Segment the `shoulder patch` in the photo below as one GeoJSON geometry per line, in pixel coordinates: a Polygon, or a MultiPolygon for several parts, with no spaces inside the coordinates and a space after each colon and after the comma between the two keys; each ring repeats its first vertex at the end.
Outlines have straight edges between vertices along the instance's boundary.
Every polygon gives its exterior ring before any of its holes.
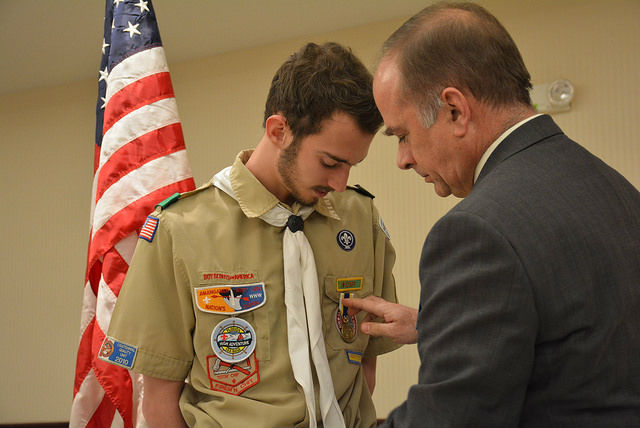
{"type": "Polygon", "coordinates": [[[356,186],[347,186],[347,188],[355,191],[358,193],[359,193],[372,199],[376,197],[375,196],[364,188],[358,184],[354,185],[356,186]]]}
{"type": "Polygon", "coordinates": [[[151,243],[153,240],[158,227],[159,219],[151,215],[149,215],[146,220],[139,234],[139,238],[147,241],[151,243]]]}

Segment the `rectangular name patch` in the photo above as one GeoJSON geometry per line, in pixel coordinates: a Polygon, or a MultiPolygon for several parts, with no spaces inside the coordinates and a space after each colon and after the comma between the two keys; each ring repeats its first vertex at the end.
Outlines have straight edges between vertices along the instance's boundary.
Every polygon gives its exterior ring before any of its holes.
{"type": "Polygon", "coordinates": [[[362,353],[354,351],[346,350],[346,353],[348,362],[353,364],[360,365],[362,364],[362,353]]]}
{"type": "Polygon", "coordinates": [[[98,358],[102,360],[128,369],[132,369],[137,352],[137,348],[109,337],[106,337],[101,347],[98,358]]]}
{"type": "Polygon", "coordinates": [[[350,278],[339,278],[336,280],[337,288],[337,292],[343,292],[350,291],[361,290],[363,286],[363,277],[354,277],[350,278]]]}

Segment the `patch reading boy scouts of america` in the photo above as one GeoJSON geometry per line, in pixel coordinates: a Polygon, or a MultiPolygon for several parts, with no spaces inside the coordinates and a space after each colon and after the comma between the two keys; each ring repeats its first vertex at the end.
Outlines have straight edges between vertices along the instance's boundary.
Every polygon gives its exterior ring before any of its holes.
{"type": "Polygon", "coordinates": [[[255,351],[250,357],[241,362],[235,363],[228,363],[213,355],[207,357],[207,369],[211,389],[233,395],[238,395],[260,382],[258,362],[255,351]]]}
{"type": "Polygon", "coordinates": [[[255,349],[256,345],[256,336],[255,331],[251,325],[246,321],[240,318],[233,317],[224,320],[217,325],[212,332],[211,341],[213,350],[217,357],[223,361],[229,363],[238,363],[248,358],[255,349]]]}
{"type": "Polygon", "coordinates": [[[341,230],[336,237],[338,245],[345,251],[351,251],[355,247],[356,241],[355,237],[351,231],[347,230],[341,230]]]}
{"type": "Polygon", "coordinates": [[[137,348],[109,337],[106,337],[103,342],[98,355],[99,359],[128,369],[132,369],[137,352],[137,348]]]}
{"type": "Polygon", "coordinates": [[[152,216],[148,216],[143,226],[139,235],[139,238],[152,242],[154,237],[157,230],[159,219],[152,216]]]}
{"type": "Polygon", "coordinates": [[[263,283],[253,283],[255,284],[233,285],[198,287],[194,289],[198,309],[204,312],[220,314],[238,314],[253,310],[260,307],[266,303],[266,291],[263,283]]]}
{"type": "Polygon", "coordinates": [[[336,283],[336,290],[339,292],[361,290],[363,286],[363,277],[354,277],[350,278],[337,278],[336,283]]]}

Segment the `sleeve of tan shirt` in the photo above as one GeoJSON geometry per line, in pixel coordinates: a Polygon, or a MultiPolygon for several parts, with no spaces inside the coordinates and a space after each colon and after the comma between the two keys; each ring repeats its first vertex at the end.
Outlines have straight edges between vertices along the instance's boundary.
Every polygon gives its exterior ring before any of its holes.
{"type": "MultiPolygon", "coordinates": [[[[375,206],[372,201],[373,220],[372,224],[374,240],[375,264],[375,274],[374,295],[379,296],[388,301],[396,303],[397,299],[393,269],[395,261],[395,251],[379,214],[375,206]]],[[[382,337],[371,337],[364,355],[365,358],[386,353],[397,349],[402,345],[392,342],[390,339],[382,337]]]]}
{"type": "Polygon", "coordinates": [[[156,212],[151,215],[158,218],[158,226],[151,243],[139,238],[135,252],[111,319],[108,336],[137,348],[137,352],[132,370],[142,374],[163,379],[180,381],[186,378],[193,359],[193,345],[191,339],[191,333],[194,327],[194,318],[188,278],[180,260],[176,259],[173,254],[173,243],[170,225],[171,213],[166,211],[156,212]]]}

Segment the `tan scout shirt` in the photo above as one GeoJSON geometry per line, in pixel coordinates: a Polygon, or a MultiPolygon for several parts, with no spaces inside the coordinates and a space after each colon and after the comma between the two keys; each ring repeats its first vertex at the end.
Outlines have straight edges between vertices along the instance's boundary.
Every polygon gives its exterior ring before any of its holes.
{"type": "MultiPolygon", "coordinates": [[[[238,202],[211,184],[183,196],[179,201],[153,214],[159,221],[151,242],[140,239],[112,318],[108,336],[137,348],[133,370],[149,376],[178,381],[187,380],[180,401],[183,416],[189,426],[260,427],[309,426],[304,396],[294,379],[288,352],[282,252],[283,229],[269,225],[257,217],[280,202],[243,166],[251,152],[240,153],[231,170],[231,183],[238,202]],[[236,315],[252,325],[257,337],[255,352],[246,360],[234,366],[219,360],[212,348],[211,337],[215,326],[231,316],[202,311],[196,291],[219,286],[249,284],[263,285],[266,301],[262,306],[236,315]]],[[[396,302],[395,284],[392,275],[395,254],[370,197],[349,190],[341,193],[333,193],[320,200],[304,225],[304,231],[314,251],[320,287],[324,337],[336,395],[348,427],[375,426],[376,414],[358,358],[383,354],[399,347],[388,340],[370,337],[359,332],[351,344],[342,339],[337,327],[336,312],[339,302],[338,287],[361,286],[355,293],[359,297],[374,295],[396,302]],[[345,230],[351,231],[356,243],[349,252],[338,245],[338,233],[345,230]]],[[[357,317],[358,326],[364,316],[361,312],[357,317]]],[[[295,213],[300,208],[297,203],[291,208],[295,213]]]]}

